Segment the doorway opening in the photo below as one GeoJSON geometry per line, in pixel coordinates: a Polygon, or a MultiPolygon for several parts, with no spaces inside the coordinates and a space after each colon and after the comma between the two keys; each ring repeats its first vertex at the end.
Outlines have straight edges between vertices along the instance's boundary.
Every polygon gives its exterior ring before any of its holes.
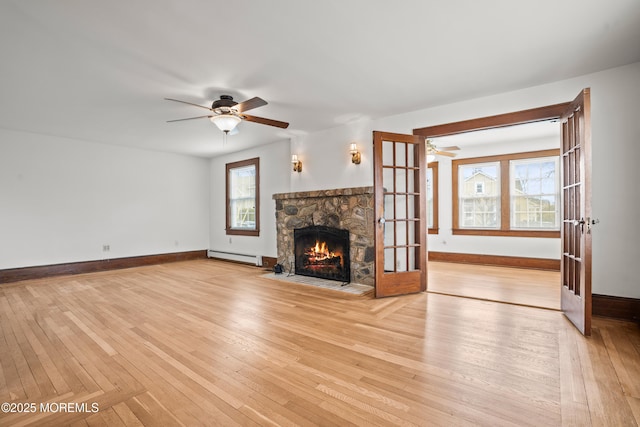
{"type": "Polygon", "coordinates": [[[558,119],[568,103],[538,109],[413,130],[413,134],[425,136],[435,147],[455,147],[454,156],[436,154],[438,181],[437,219],[438,230],[429,234],[429,270],[428,291],[459,296],[560,310],[560,208],[560,179],[559,162],[561,138],[558,119]]]}

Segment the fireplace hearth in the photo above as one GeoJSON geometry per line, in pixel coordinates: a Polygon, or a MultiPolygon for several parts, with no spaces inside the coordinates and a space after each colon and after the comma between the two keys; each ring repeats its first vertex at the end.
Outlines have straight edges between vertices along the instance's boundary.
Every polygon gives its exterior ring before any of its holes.
{"type": "Polygon", "coordinates": [[[295,274],[334,280],[349,283],[350,279],[349,231],[325,226],[311,226],[302,228],[294,229],[295,274]]]}

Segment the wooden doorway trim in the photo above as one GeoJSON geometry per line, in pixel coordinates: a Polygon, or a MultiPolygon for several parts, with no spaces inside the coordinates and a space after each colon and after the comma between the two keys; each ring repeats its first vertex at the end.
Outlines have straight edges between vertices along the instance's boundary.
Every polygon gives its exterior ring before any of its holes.
{"type": "Polygon", "coordinates": [[[515,125],[555,119],[559,119],[572,102],[557,104],[531,109],[491,116],[444,124],[414,129],[412,134],[423,136],[426,138],[439,136],[443,136],[466,132],[510,126],[515,125]]]}
{"type": "MultiPolygon", "coordinates": [[[[575,214],[579,209],[580,216],[575,218],[562,217],[564,222],[578,225],[562,226],[563,234],[561,239],[563,256],[561,305],[565,314],[584,335],[589,335],[592,311],[591,279],[591,238],[589,229],[594,222],[591,212],[590,199],[591,190],[590,151],[590,90],[585,88],[574,101],[509,113],[414,129],[412,133],[426,138],[443,136],[479,130],[490,129],[556,119],[565,121],[573,113],[579,113],[575,122],[583,126],[581,132],[577,132],[577,136],[586,139],[577,143],[583,147],[580,158],[576,156],[576,162],[583,161],[579,170],[584,174],[577,178],[581,185],[581,206],[574,206],[574,201],[569,201],[570,206],[566,206],[566,201],[561,201],[564,209],[572,208],[575,214]],[[574,241],[565,237],[567,227],[582,227],[586,233],[574,241]],[[567,261],[577,256],[567,248],[571,244],[575,248],[580,245],[580,263],[567,261]],[[570,276],[572,268],[574,276],[570,276]]],[[[563,176],[571,171],[564,171],[568,166],[562,160],[561,167],[563,176]]],[[[563,126],[563,138],[568,132],[563,126]]],[[[567,196],[563,194],[563,199],[567,196]]]]}

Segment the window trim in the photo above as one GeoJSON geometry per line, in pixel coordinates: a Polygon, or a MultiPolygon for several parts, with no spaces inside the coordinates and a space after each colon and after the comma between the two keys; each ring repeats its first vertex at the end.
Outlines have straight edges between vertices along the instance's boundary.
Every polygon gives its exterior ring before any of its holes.
{"type": "Polygon", "coordinates": [[[226,199],[225,203],[226,211],[226,222],[225,229],[227,235],[259,236],[260,230],[260,186],[259,157],[239,161],[226,164],[226,174],[225,178],[226,184],[226,199]],[[231,227],[231,216],[230,195],[231,191],[229,178],[231,170],[242,167],[251,166],[252,164],[255,168],[255,206],[255,230],[239,229],[235,229],[231,227]]]}
{"type": "Polygon", "coordinates": [[[438,203],[439,191],[438,177],[439,173],[438,166],[438,161],[434,161],[427,164],[427,168],[432,169],[432,173],[433,205],[433,227],[428,228],[428,234],[439,234],[439,224],[438,220],[439,216],[439,207],[438,203]]]}
{"type": "Polygon", "coordinates": [[[452,231],[453,235],[509,236],[517,237],[560,238],[560,230],[515,230],[510,228],[510,161],[515,160],[548,157],[560,157],[560,149],[551,149],[536,151],[490,156],[460,159],[452,160],[452,222],[453,226],[452,231]],[[459,219],[459,175],[458,166],[461,165],[479,163],[488,163],[491,162],[499,162],[500,166],[500,212],[501,218],[500,225],[500,229],[477,229],[460,228],[459,219]]]}

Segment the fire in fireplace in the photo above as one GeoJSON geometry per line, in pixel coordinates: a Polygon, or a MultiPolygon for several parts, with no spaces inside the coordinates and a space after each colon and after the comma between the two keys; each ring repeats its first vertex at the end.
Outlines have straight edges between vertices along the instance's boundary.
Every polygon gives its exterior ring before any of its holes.
{"type": "Polygon", "coordinates": [[[317,277],[345,282],[350,282],[349,235],[349,231],[323,226],[311,226],[294,230],[295,274],[317,277]]]}

